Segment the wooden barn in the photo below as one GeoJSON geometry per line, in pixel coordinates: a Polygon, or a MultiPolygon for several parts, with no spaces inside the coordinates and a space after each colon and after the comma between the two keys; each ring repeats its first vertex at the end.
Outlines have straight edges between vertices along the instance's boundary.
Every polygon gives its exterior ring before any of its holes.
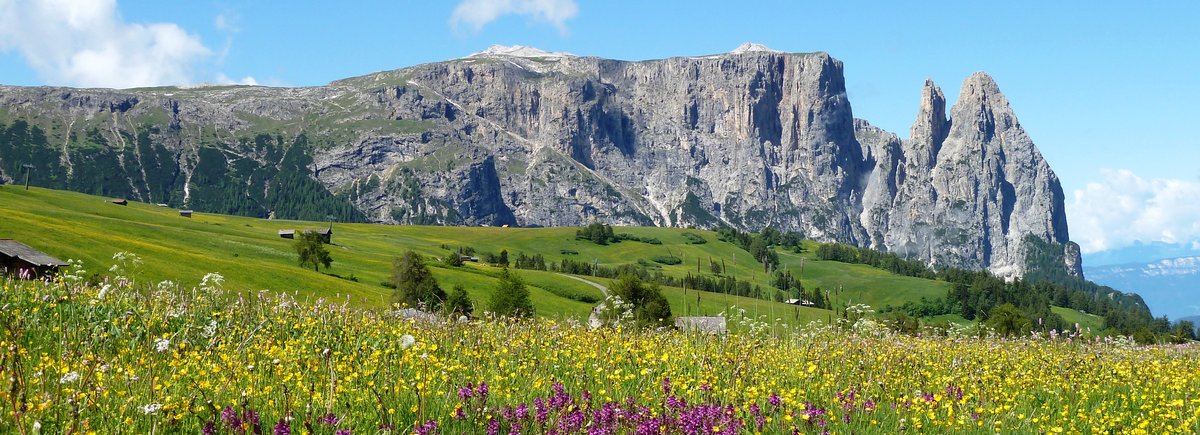
{"type": "Polygon", "coordinates": [[[332,227],[326,229],[306,229],[302,232],[307,233],[316,233],[320,235],[322,242],[327,244],[331,243],[332,231],[332,227]]]}
{"type": "Polygon", "coordinates": [[[0,239],[0,271],[5,275],[31,278],[44,276],[55,273],[60,267],[68,265],[64,262],[17,241],[9,239],[0,239]]]}
{"type": "Polygon", "coordinates": [[[191,210],[180,210],[179,213],[180,216],[190,218],[192,217],[193,211],[191,210]]]}
{"type": "Polygon", "coordinates": [[[128,204],[128,200],[121,198],[115,198],[110,201],[112,204],[124,206],[128,204]]]}
{"type": "Polygon", "coordinates": [[[289,239],[294,239],[295,237],[296,230],[292,229],[282,229],[277,231],[280,238],[289,239]]]}

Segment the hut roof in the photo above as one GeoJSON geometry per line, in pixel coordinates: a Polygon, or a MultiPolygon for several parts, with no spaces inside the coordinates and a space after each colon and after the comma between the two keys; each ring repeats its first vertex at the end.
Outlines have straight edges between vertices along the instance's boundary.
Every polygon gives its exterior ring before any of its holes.
{"type": "Polygon", "coordinates": [[[14,257],[35,265],[42,266],[66,266],[68,264],[33,248],[11,239],[0,239],[0,253],[10,257],[14,257]]]}
{"type": "Polygon", "coordinates": [[[294,235],[296,231],[297,230],[291,229],[280,229],[282,230],[278,230],[278,234],[282,235],[286,234],[290,235],[294,235]]]}

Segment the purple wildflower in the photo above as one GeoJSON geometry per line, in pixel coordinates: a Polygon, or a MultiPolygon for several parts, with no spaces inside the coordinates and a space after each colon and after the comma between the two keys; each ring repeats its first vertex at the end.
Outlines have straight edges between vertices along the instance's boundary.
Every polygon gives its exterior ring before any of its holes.
{"type": "Polygon", "coordinates": [[[437,422],[431,419],[425,423],[415,429],[415,435],[431,435],[437,433],[437,422]]]}
{"type": "Polygon", "coordinates": [[[341,419],[332,413],[328,413],[318,420],[318,423],[329,426],[335,426],[339,424],[341,419]]]}
{"type": "Polygon", "coordinates": [[[290,424],[286,420],[281,418],[275,426],[273,431],[274,435],[291,435],[291,429],[290,424]]]}
{"type": "Polygon", "coordinates": [[[229,428],[234,429],[240,429],[242,424],[241,420],[236,412],[230,406],[226,406],[221,413],[221,419],[229,428]]]}

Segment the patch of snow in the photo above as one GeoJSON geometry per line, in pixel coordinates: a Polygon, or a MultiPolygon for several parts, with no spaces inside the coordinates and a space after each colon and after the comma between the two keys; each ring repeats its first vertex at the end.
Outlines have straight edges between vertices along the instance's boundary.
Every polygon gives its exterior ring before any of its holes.
{"type": "Polygon", "coordinates": [[[527,58],[560,58],[575,55],[564,52],[549,52],[533,47],[518,45],[511,46],[493,45],[484,51],[472,54],[467,57],[502,57],[500,56],[527,58]]]}
{"type": "Polygon", "coordinates": [[[758,52],[781,53],[781,51],[771,49],[762,44],[751,42],[745,42],[729,53],[734,54],[741,54],[754,52],[758,52]]]}

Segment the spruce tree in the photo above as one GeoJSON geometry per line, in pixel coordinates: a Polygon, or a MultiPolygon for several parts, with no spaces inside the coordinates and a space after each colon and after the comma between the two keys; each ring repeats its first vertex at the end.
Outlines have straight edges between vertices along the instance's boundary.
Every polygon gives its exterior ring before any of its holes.
{"type": "Polygon", "coordinates": [[[500,275],[500,281],[492,295],[489,306],[490,310],[498,316],[513,317],[531,317],[534,311],[529,292],[520,276],[504,268],[500,275]]]}
{"type": "Polygon", "coordinates": [[[435,309],[441,306],[447,295],[439,286],[419,255],[410,250],[393,260],[392,282],[395,286],[393,297],[394,302],[417,306],[423,306],[427,309],[435,309]]]}

